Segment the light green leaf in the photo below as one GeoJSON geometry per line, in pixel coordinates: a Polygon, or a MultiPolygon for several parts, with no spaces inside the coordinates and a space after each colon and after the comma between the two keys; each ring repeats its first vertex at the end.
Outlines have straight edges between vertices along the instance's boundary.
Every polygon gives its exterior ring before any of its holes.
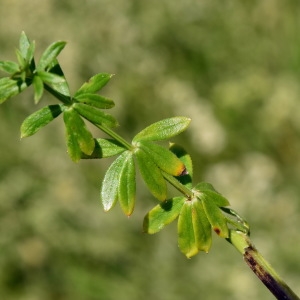
{"type": "Polygon", "coordinates": [[[81,151],[88,155],[92,154],[95,144],[93,137],[89,130],[87,128],[84,122],[77,112],[71,108],[64,111],[64,120],[66,127],[68,139],[68,149],[70,150],[69,154],[74,161],[78,161],[81,157],[81,151]],[[78,157],[78,148],[76,142],[78,145],[80,150],[80,154],[78,157]],[[74,159],[71,153],[75,153],[74,159]],[[74,151],[72,151],[71,147],[74,147],[74,151]]]}
{"type": "Polygon", "coordinates": [[[38,71],[37,74],[43,81],[50,84],[50,85],[55,84],[61,84],[65,82],[65,78],[62,76],[57,75],[53,73],[42,71],[38,71]]]}
{"type": "Polygon", "coordinates": [[[34,134],[43,127],[45,126],[53,120],[62,113],[63,109],[63,105],[50,105],[45,107],[44,107],[27,117],[23,122],[21,126],[21,138],[27,137],[32,135],[34,134]]]}
{"type": "Polygon", "coordinates": [[[37,70],[39,71],[43,71],[47,69],[46,68],[50,66],[57,57],[61,51],[62,51],[66,44],[66,42],[62,41],[59,41],[52,43],[43,53],[37,66],[37,70]]]}
{"type": "Polygon", "coordinates": [[[108,99],[97,94],[86,93],[82,94],[79,94],[76,98],[77,101],[100,109],[108,109],[114,107],[115,104],[114,103],[112,100],[108,99]]]}
{"type": "Polygon", "coordinates": [[[28,52],[31,44],[29,40],[24,31],[20,35],[19,46],[20,51],[19,49],[21,56],[25,59],[23,60],[27,60],[28,56],[28,52]]]}
{"type": "Polygon", "coordinates": [[[193,209],[193,224],[195,231],[195,235],[196,239],[197,247],[199,251],[205,251],[207,254],[212,244],[211,224],[210,224],[205,212],[203,206],[201,202],[197,200],[196,200],[192,203],[193,209]]]}
{"type": "Polygon", "coordinates": [[[150,211],[147,214],[144,219],[143,226],[143,231],[149,234],[153,234],[158,232],[177,218],[184,203],[185,199],[184,197],[174,197],[163,202],[156,206],[150,211]]]}
{"type": "Polygon", "coordinates": [[[0,61],[0,70],[1,70],[10,74],[13,74],[19,71],[20,71],[19,66],[18,64],[12,61],[0,61]]]}
{"type": "Polygon", "coordinates": [[[116,203],[118,199],[118,189],[120,181],[120,176],[123,166],[128,154],[124,151],[111,165],[106,172],[102,185],[101,190],[101,199],[103,207],[105,211],[109,211],[116,203]]]}
{"type": "Polygon", "coordinates": [[[36,104],[39,102],[43,94],[44,89],[44,85],[42,79],[37,75],[35,75],[33,79],[34,95],[34,100],[36,104]]]}
{"type": "Polygon", "coordinates": [[[161,170],[165,171],[165,172],[174,176],[179,176],[185,172],[185,167],[181,160],[177,158],[177,156],[167,149],[159,145],[155,144],[151,142],[141,142],[137,145],[146,152],[157,165],[161,170]]]}
{"type": "Polygon", "coordinates": [[[206,196],[206,193],[202,193],[199,195],[197,195],[198,199],[202,202],[206,215],[212,227],[212,228],[220,237],[227,238],[229,233],[227,224],[225,216],[222,213],[220,209],[211,199],[211,198],[206,196]]]}
{"type": "Polygon", "coordinates": [[[113,75],[105,73],[99,73],[90,78],[88,82],[84,83],[75,94],[74,97],[75,98],[80,95],[83,94],[89,94],[98,92],[100,90],[106,85],[113,75]]]}
{"type": "Polygon", "coordinates": [[[134,209],[136,193],[136,187],[135,168],[133,156],[132,152],[128,151],[126,151],[126,155],[120,174],[120,181],[118,191],[118,196],[121,207],[123,211],[127,216],[131,215],[134,209]]]}
{"type": "Polygon", "coordinates": [[[68,84],[63,72],[57,60],[55,58],[49,66],[49,72],[57,75],[64,78],[65,80],[65,81],[57,83],[52,83],[51,86],[54,89],[58,92],[68,97],[70,97],[70,92],[68,84]]]}
{"type": "Polygon", "coordinates": [[[185,202],[180,212],[178,220],[178,245],[181,252],[183,253],[189,258],[197,254],[199,250],[198,249],[196,242],[195,234],[194,231],[192,215],[192,206],[190,202],[189,200],[189,202],[185,202]]]}
{"type": "MultiPolygon", "coordinates": [[[[19,44],[19,48],[16,52],[17,58],[22,69],[25,71],[27,67],[30,67],[31,71],[33,71],[35,67],[34,58],[33,60],[35,48],[35,42],[30,42],[28,38],[24,32],[22,32],[20,37],[19,44]]],[[[25,76],[26,71],[21,75],[25,76]]],[[[23,79],[25,82],[25,77],[23,79]]]]}
{"type": "Polygon", "coordinates": [[[200,191],[212,191],[218,193],[215,188],[214,188],[212,184],[205,182],[200,182],[202,183],[198,183],[195,188],[196,189],[200,191]]]}
{"type": "Polygon", "coordinates": [[[64,116],[64,120],[66,128],[66,133],[67,147],[67,151],[70,157],[73,162],[78,162],[81,158],[81,152],[82,152],[80,148],[77,136],[74,133],[72,129],[72,125],[67,122],[68,118],[65,118],[65,113],[64,116]]]}
{"type": "Polygon", "coordinates": [[[136,135],[133,140],[133,142],[146,141],[152,141],[165,140],[177,135],[183,131],[187,128],[191,120],[189,118],[183,117],[172,117],[174,118],[165,119],[158,122],[154,123],[147,127],[136,135]]]}
{"type": "Polygon", "coordinates": [[[151,158],[143,150],[139,149],[135,152],[140,172],[145,182],[153,196],[162,201],[166,200],[167,196],[167,188],[166,183],[162,174],[160,170],[151,158]]]}
{"type": "Polygon", "coordinates": [[[215,190],[213,186],[209,183],[204,182],[197,184],[195,188],[193,189],[197,194],[198,198],[205,197],[211,201],[217,206],[220,207],[229,206],[230,204],[228,200],[215,190]]]}
{"type": "Polygon", "coordinates": [[[32,63],[34,57],[35,47],[35,42],[33,41],[34,42],[30,42],[30,45],[27,51],[27,54],[25,58],[28,63],[28,64],[32,63]]]}
{"type": "Polygon", "coordinates": [[[83,153],[81,158],[84,159],[94,159],[99,158],[97,159],[104,158],[114,156],[123,152],[127,149],[126,148],[115,140],[113,139],[107,139],[97,138],[99,139],[95,139],[95,147],[93,152],[91,155],[87,155],[83,153]]]}
{"type": "Polygon", "coordinates": [[[211,227],[208,221],[204,211],[201,203],[196,199],[191,200],[193,201],[186,201],[183,206],[179,216],[178,225],[178,244],[181,251],[189,258],[195,255],[200,251],[208,252],[211,246],[211,227]]]}
{"type": "Polygon", "coordinates": [[[19,65],[21,70],[24,70],[26,67],[26,60],[22,55],[22,54],[19,49],[16,49],[15,52],[19,65]]]}
{"type": "Polygon", "coordinates": [[[0,104],[2,103],[11,97],[12,97],[20,93],[26,88],[28,87],[26,83],[19,79],[19,80],[10,79],[9,77],[5,77],[0,79],[0,104]]]}
{"type": "Polygon", "coordinates": [[[109,127],[116,127],[118,124],[115,118],[109,114],[107,114],[91,106],[81,103],[74,103],[73,106],[76,111],[85,118],[89,121],[96,124],[103,124],[109,127]]]}

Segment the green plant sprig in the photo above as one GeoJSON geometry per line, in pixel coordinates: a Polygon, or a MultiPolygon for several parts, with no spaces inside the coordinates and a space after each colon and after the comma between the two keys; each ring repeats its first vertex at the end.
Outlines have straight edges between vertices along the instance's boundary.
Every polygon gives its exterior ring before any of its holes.
{"type": "Polygon", "coordinates": [[[0,103],[20,93],[33,84],[34,91],[34,102],[39,103],[45,90],[54,96],[60,103],[46,106],[33,113],[24,120],[21,126],[21,138],[28,137],[34,134],[62,114],[66,130],[66,142],[69,156],[75,162],[84,159],[98,159],[117,156],[106,172],[101,187],[101,201],[105,211],[110,211],[118,201],[125,215],[131,215],[134,210],[136,199],[136,165],[150,193],[158,200],[159,204],[149,211],[144,218],[143,227],[144,232],[151,234],[156,233],[178,218],[178,244],[181,251],[189,258],[201,251],[209,252],[212,242],[212,231],[235,246],[243,256],[249,266],[277,298],[279,296],[272,289],[273,285],[266,281],[264,276],[255,271],[254,265],[257,263],[265,271],[263,275],[274,277],[274,282],[281,287],[288,299],[298,299],[257,251],[251,243],[249,237],[250,231],[248,223],[229,207],[229,201],[214,189],[211,184],[203,182],[195,185],[192,183],[193,169],[191,157],[182,147],[176,144],[170,144],[168,149],[155,142],[169,140],[185,130],[188,126],[191,120],[182,116],[165,119],[152,124],[135,135],[130,144],[112,129],[119,125],[117,120],[111,115],[103,111],[114,107],[114,101],[97,94],[110,80],[113,75],[105,73],[99,73],[92,77],[85,83],[71,97],[68,83],[58,62],[57,57],[66,45],[62,40],[52,44],[45,50],[36,65],[34,58],[35,43],[30,41],[23,31],[19,43],[19,48],[16,52],[18,63],[7,61],[0,61],[0,69],[11,76],[0,79],[0,103]],[[86,120],[109,136],[109,138],[94,138],[92,134],[86,125],[86,120]],[[176,188],[180,195],[168,199],[167,182],[176,188]]]}

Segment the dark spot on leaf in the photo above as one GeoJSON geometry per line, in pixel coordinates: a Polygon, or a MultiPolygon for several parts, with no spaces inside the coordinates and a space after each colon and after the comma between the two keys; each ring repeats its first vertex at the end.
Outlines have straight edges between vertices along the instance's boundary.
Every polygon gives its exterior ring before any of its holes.
{"type": "Polygon", "coordinates": [[[220,235],[221,232],[219,228],[213,228],[213,230],[217,233],[215,234],[220,235]]]}
{"type": "Polygon", "coordinates": [[[183,170],[179,176],[189,175],[188,174],[188,172],[186,168],[185,169],[185,166],[183,170]]]}

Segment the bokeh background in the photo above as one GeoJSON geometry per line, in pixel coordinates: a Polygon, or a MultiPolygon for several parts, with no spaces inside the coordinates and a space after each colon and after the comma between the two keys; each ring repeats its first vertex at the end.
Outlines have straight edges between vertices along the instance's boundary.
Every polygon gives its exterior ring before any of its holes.
{"type": "MultiPolygon", "coordinates": [[[[0,60],[15,60],[14,53],[22,29],[36,42],[37,56],[51,43],[58,40],[65,40],[69,43],[59,57],[73,92],[94,73],[105,72],[116,74],[102,93],[117,102],[113,112],[121,125],[118,132],[129,140],[142,128],[163,118],[181,115],[192,117],[191,127],[174,141],[184,145],[193,157],[196,181],[209,181],[230,200],[232,207],[247,219],[251,226],[253,242],[295,291],[300,295],[300,183],[300,6],[297,0],[224,1],[168,0],[85,0],[79,1],[63,0],[0,0],[0,60]]],[[[138,200],[135,213],[129,218],[123,216],[118,206],[109,213],[104,213],[99,200],[99,189],[105,170],[112,160],[72,163],[66,153],[63,123],[60,117],[33,137],[20,141],[19,127],[25,117],[43,105],[56,102],[47,94],[36,108],[33,103],[31,89],[0,106],[0,298],[6,300],[16,299],[20,300],[143,299],[171,300],[194,299],[274,299],[249,270],[236,250],[223,240],[215,237],[209,254],[201,253],[188,261],[177,248],[176,225],[172,224],[162,232],[153,236],[143,234],[141,228],[143,216],[156,203],[141,182],[138,188],[138,200]]],[[[101,132],[94,131],[95,136],[102,137],[101,132]]]]}

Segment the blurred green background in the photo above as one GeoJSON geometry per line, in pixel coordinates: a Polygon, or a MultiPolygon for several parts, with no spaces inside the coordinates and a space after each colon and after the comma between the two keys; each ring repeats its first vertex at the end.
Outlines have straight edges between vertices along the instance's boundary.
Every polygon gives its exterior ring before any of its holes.
{"type": "MultiPolygon", "coordinates": [[[[116,74],[103,93],[117,102],[113,112],[122,126],[117,131],[129,140],[142,128],[162,118],[183,115],[193,118],[190,128],[174,140],[183,145],[192,154],[196,180],[210,182],[230,200],[232,207],[247,219],[251,226],[253,242],[295,291],[300,295],[300,217],[300,84],[300,1],[262,0],[258,1],[162,0],[86,0],[80,1],[62,0],[0,0],[0,60],[15,60],[14,53],[22,29],[35,41],[38,55],[51,43],[58,40],[65,40],[69,43],[59,58],[73,91],[95,73],[104,72],[116,74]]],[[[33,105],[32,89],[0,106],[0,298],[5,300],[18,299],[22,300],[139,299],[175,300],[190,299],[274,299],[249,270],[236,250],[223,240],[215,237],[210,254],[201,253],[188,261],[177,248],[176,224],[172,224],[159,234],[148,236],[142,233],[141,224],[144,215],[156,203],[141,182],[138,188],[138,201],[135,213],[129,219],[122,215],[119,206],[107,214],[103,212],[99,199],[99,189],[104,172],[112,160],[72,163],[66,153],[63,123],[61,118],[50,124],[35,136],[19,141],[19,127],[25,117],[38,108],[33,105]]],[[[38,107],[56,101],[47,95],[38,107]]],[[[102,137],[100,132],[94,131],[95,136],[102,137]]]]}

